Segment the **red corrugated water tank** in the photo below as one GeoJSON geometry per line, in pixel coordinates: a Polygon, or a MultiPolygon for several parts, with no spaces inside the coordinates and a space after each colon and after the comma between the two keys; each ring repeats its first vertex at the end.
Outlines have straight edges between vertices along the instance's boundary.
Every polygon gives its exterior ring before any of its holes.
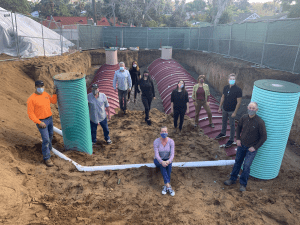
{"type": "Polygon", "coordinates": [[[118,92],[115,92],[113,86],[113,80],[115,71],[119,69],[119,65],[118,64],[114,65],[110,65],[106,64],[100,67],[95,76],[93,80],[87,90],[89,94],[92,90],[92,85],[94,84],[98,84],[98,88],[100,92],[105,94],[107,96],[109,105],[110,105],[110,110],[111,116],[115,114],[115,108],[119,108],[118,92]]]}
{"type": "MultiPolygon", "coordinates": [[[[195,119],[195,107],[193,103],[192,94],[193,86],[196,84],[196,80],[177,62],[174,59],[166,60],[159,58],[152,63],[148,68],[150,74],[152,78],[156,81],[159,93],[163,102],[165,113],[170,113],[171,109],[171,95],[172,91],[176,88],[179,81],[182,80],[185,82],[185,86],[189,96],[189,114],[186,114],[191,118],[195,119]]],[[[199,119],[199,124],[198,124],[205,134],[211,138],[215,138],[221,131],[222,127],[222,113],[218,113],[219,103],[211,94],[208,99],[212,113],[212,118],[215,128],[211,128],[209,125],[209,122],[206,111],[202,108],[200,112],[199,119]]],[[[228,156],[236,155],[236,145],[225,149],[228,156]]],[[[227,130],[226,134],[227,138],[219,140],[220,145],[225,144],[228,140],[229,135],[230,137],[230,127],[231,126],[227,125],[227,130]]]]}

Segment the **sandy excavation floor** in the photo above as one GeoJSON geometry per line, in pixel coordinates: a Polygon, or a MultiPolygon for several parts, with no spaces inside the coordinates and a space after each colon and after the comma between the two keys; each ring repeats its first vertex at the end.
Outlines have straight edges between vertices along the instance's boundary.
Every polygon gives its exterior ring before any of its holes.
{"type": "MultiPolygon", "coordinates": [[[[176,193],[174,197],[160,195],[163,182],[161,174],[153,168],[146,168],[101,172],[78,172],[73,165],[55,156],[52,157],[55,167],[47,168],[42,162],[40,135],[26,114],[26,101],[32,90],[33,81],[24,71],[24,62],[0,63],[0,81],[6,84],[0,91],[0,171],[0,224],[128,224],[266,224],[300,224],[300,176],[299,167],[300,157],[287,147],[279,175],[275,180],[263,181],[251,178],[245,193],[238,192],[239,185],[225,187],[222,182],[227,179],[233,167],[181,168],[173,168],[171,182],[176,193]],[[17,86],[13,83],[17,78],[23,81],[17,86]]],[[[170,126],[169,137],[175,139],[175,162],[203,160],[228,159],[223,151],[219,149],[217,141],[210,139],[192,127],[192,122],[186,117],[182,136],[172,134],[172,118],[153,108],[150,113],[153,123],[151,127],[145,125],[143,111],[131,111],[125,116],[117,114],[109,121],[110,133],[113,145],[104,144],[102,129],[98,128],[99,145],[94,148],[94,154],[90,156],[77,152],[65,152],[66,155],[83,165],[98,165],[140,163],[153,163],[153,140],[159,136],[159,130],[162,125],[170,126]]],[[[46,64],[53,63],[62,71],[70,61],[77,60],[78,55],[42,60],[35,59],[36,63],[46,64]]],[[[63,151],[62,138],[55,133],[54,147],[63,151]]],[[[54,125],[60,128],[57,107],[53,106],[52,110],[54,118],[54,125]]],[[[51,85],[51,78],[47,80],[51,85]]]]}

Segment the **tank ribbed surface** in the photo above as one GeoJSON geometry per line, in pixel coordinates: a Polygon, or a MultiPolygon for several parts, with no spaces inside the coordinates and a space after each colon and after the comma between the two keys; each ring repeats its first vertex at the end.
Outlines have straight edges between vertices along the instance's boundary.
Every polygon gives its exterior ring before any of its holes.
{"type": "Polygon", "coordinates": [[[289,82],[276,80],[260,80],[255,82],[251,100],[258,103],[259,109],[257,115],[261,117],[265,122],[267,133],[267,140],[258,151],[251,167],[250,175],[260,179],[272,179],[278,176],[285,150],[289,135],[299,99],[300,86],[294,84],[289,82]],[[298,91],[293,93],[291,90],[298,91]]]}
{"type": "Polygon", "coordinates": [[[92,86],[93,84],[97,84],[100,92],[105,94],[107,96],[108,102],[110,106],[109,108],[111,115],[111,116],[115,114],[115,109],[120,107],[119,106],[118,92],[114,91],[113,84],[113,80],[115,72],[115,71],[119,69],[119,65],[118,64],[114,65],[110,65],[106,64],[101,66],[98,70],[87,91],[89,94],[92,90],[92,86]]]}
{"type": "MultiPolygon", "coordinates": [[[[156,81],[158,90],[160,94],[164,107],[165,113],[169,114],[171,111],[171,94],[180,80],[184,80],[189,97],[189,114],[186,114],[191,118],[195,119],[195,107],[193,103],[192,95],[193,87],[196,83],[196,80],[176,61],[174,59],[166,60],[159,58],[152,62],[148,69],[152,78],[156,81]]],[[[202,108],[199,114],[199,120],[198,124],[205,134],[211,138],[215,138],[222,130],[222,113],[218,113],[219,104],[217,100],[211,95],[210,95],[208,99],[210,106],[212,114],[212,118],[215,128],[211,128],[209,125],[209,122],[207,114],[203,107],[202,108]]],[[[234,146],[225,149],[228,156],[232,156],[236,154],[235,150],[236,146],[234,146]]],[[[220,145],[224,144],[229,140],[226,138],[218,140],[220,145]]],[[[229,137],[230,135],[230,129],[229,124],[227,127],[226,136],[229,137]]]]}
{"type": "Polygon", "coordinates": [[[92,147],[91,132],[89,116],[89,111],[88,107],[86,86],[85,77],[79,79],[71,80],[60,80],[54,78],[59,75],[57,75],[53,77],[54,79],[54,83],[58,90],[58,107],[59,111],[65,149],[70,150],[75,150],[87,153],[91,155],[93,151],[92,147]]]}

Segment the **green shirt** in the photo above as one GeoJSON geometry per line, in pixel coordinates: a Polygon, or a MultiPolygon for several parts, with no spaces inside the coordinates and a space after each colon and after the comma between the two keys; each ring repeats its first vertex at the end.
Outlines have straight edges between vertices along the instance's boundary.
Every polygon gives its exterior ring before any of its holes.
{"type": "MultiPolygon", "coordinates": [[[[203,83],[203,87],[205,94],[205,100],[206,102],[209,95],[210,95],[209,86],[207,84],[203,83]]],[[[197,99],[196,94],[199,87],[199,83],[198,82],[195,86],[194,84],[192,98],[194,101],[197,99]]]]}

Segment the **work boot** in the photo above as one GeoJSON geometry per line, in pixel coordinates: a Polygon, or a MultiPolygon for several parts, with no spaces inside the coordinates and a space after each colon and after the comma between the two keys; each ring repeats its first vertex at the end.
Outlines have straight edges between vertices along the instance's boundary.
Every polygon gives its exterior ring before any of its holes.
{"type": "Polygon", "coordinates": [[[49,160],[44,160],[44,161],[46,165],[46,166],[50,167],[54,166],[53,161],[52,163],[51,159],[47,159],[49,160]]]}
{"type": "Polygon", "coordinates": [[[223,183],[228,186],[229,186],[236,183],[236,181],[230,180],[231,179],[227,180],[223,183]]]}
{"type": "Polygon", "coordinates": [[[240,191],[242,192],[246,191],[246,187],[244,185],[240,184],[240,191]]]}

